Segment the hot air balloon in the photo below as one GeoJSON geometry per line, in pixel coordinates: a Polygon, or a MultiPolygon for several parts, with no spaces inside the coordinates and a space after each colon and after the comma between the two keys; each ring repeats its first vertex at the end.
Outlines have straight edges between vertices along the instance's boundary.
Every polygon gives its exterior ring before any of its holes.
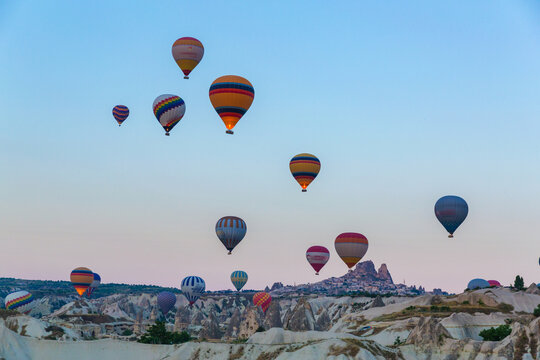
{"type": "Polygon", "coordinates": [[[197,276],[188,276],[182,280],[181,286],[181,290],[184,295],[187,299],[191,305],[196,302],[199,298],[205,291],[205,283],[203,279],[197,276]]]}
{"type": "Polygon", "coordinates": [[[496,280],[488,280],[489,285],[492,286],[496,287],[500,287],[502,286],[500,282],[496,280]]]}
{"type": "Polygon", "coordinates": [[[78,267],[71,272],[70,279],[77,292],[81,297],[86,290],[87,290],[94,280],[93,272],[89,269],[85,267],[78,267]]]}
{"type": "Polygon", "coordinates": [[[218,78],[211,84],[209,92],[210,100],[213,106],[227,128],[226,134],[233,134],[232,130],[240,119],[245,114],[252,104],[254,97],[254,89],[251,83],[243,77],[231,75],[227,75],[218,78]]]}
{"type": "Polygon", "coordinates": [[[229,252],[227,253],[230,255],[232,251],[240,242],[244,237],[247,231],[247,225],[241,218],[233,216],[226,216],[218,220],[215,228],[217,236],[229,252]]]}
{"type": "Polygon", "coordinates": [[[162,126],[166,132],[165,135],[169,136],[171,131],[174,127],[183,117],[185,113],[186,107],[184,102],[179,96],[175,95],[167,94],[158,96],[154,101],[153,106],[153,111],[157,119],[162,126]]]}
{"type": "Polygon", "coordinates": [[[478,289],[480,289],[490,287],[490,286],[489,282],[483,279],[477,278],[475,279],[473,279],[468,283],[467,288],[471,290],[478,289]]]}
{"type": "Polygon", "coordinates": [[[264,313],[266,313],[266,312],[269,307],[271,302],[271,295],[265,292],[258,292],[254,294],[253,299],[253,304],[256,306],[260,306],[264,313]]]}
{"type": "Polygon", "coordinates": [[[337,236],[335,240],[335,247],[336,251],[340,257],[350,269],[359,262],[368,250],[368,240],[363,234],[348,232],[350,233],[343,233],[337,236]]]}
{"type": "Polygon", "coordinates": [[[15,310],[21,313],[25,314],[29,314],[32,309],[33,309],[34,305],[33,301],[34,299],[33,295],[27,291],[22,290],[11,293],[7,295],[4,301],[5,303],[5,308],[9,310],[15,310]]]}
{"type": "Polygon", "coordinates": [[[468,206],[464,199],[458,196],[449,195],[441,198],[437,201],[434,208],[436,217],[449,233],[449,238],[453,238],[453,234],[465,219],[468,213],[468,206]]]}
{"type": "Polygon", "coordinates": [[[120,127],[124,120],[126,120],[129,115],[129,110],[127,106],[121,105],[117,105],[113,108],[112,112],[113,116],[117,122],[120,127]]]}
{"type": "Polygon", "coordinates": [[[184,74],[184,79],[189,79],[189,75],[192,70],[196,67],[201,60],[204,54],[204,48],[201,42],[193,37],[182,37],[175,41],[172,47],[172,54],[174,59],[184,74]]]}
{"type": "Polygon", "coordinates": [[[302,188],[302,192],[306,192],[308,187],[311,182],[315,179],[319,172],[321,167],[319,159],[315,156],[311,154],[306,153],[302,153],[297,155],[292,158],[289,165],[291,173],[296,180],[302,188]]]}
{"type": "Polygon", "coordinates": [[[101,280],[101,276],[96,273],[93,273],[93,278],[94,276],[93,282],[92,282],[87,290],[87,294],[89,298],[91,295],[100,284],[101,280]]]}
{"type": "Polygon", "coordinates": [[[247,273],[243,271],[237,270],[238,271],[233,271],[230,278],[237,291],[240,291],[245,284],[247,283],[248,279],[248,275],[247,273]]]}
{"type": "Polygon", "coordinates": [[[316,272],[316,275],[319,275],[319,271],[322,269],[329,259],[330,255],[329,251],[326,247],[320,246],[312,246],[306,250],[306,256],[307,260],[316,272]]]}
{"type": "Polygon", "coordinates": [[[157,296],[157,302],[160,309],[164,316],[173,308],[176,302],[176,298],[175,294],[172,293],[167,291],[162,291],[164,292],[160,292],[157,296]]]}

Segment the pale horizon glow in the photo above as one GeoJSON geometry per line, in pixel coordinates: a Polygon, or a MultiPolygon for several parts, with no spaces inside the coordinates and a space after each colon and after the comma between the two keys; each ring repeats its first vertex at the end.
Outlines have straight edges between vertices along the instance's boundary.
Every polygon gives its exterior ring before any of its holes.
{"type": "Polygon", "coordinates": [[[527,284],[540,281],[538,226],[540,195],[540,101],[540,3],[533,1],[358,2],[316,3],[305,1],[246,2],[138,3],[122,1],[96,3],[0,1],[0,161],[3,170],[0,179],[0,277],[68,281],[70,270],[83,265],[100,274],[104,283],[152,284],[179,288],[183,276],[201,275],[209,290],[233,289],[229,276],[233,270],[244,270],[250,275],[246,288],[263,288],[277,282],[288,284],[314,282],[348,272],[332,244],[341,232],[360,232],[369,239],[369,249],[363,260],[372,260],[377,268],[385,262],[395,282],[461,293],[470,279],[479,277],[509,285],[519,273],[527,284]],[[228,73],[246,77],[255,87],[254,103],[230,136],[209,102],[208,89],[213,80],[228,73]],[[451,240],[434,216],[433,206],[439,197],[452,194],[462,196],[469,204],[469,215],[451,240]],[[186,103],[186,115],[167,138],[152,113],[152,101],[159,95],[169,93],[181,96],[186,103]],[[198,38],[205,46],[204,58],[186,81],[170,54],[173,42],[184,35],[198,38]],[[247,236],[230,256],[214,234],[215,221],[225,215],[239,216],[247,222],[247,236]],[[321,173],[304,194],[289,173],[289,158],[305,151],[321,159],[321,173]],[[305,258],[305,250],[314,244],[328,247],[331,258],[317,277],[305,258]],[[129,106],[130,116],[119,129],[110,112],[117,103],[129,106]]]}

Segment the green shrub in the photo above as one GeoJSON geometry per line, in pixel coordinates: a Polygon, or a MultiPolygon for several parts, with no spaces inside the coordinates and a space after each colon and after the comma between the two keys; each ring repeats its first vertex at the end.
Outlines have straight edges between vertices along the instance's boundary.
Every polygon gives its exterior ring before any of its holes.
{"type": "Polygon", "coordinates": [[[540,315],[540,305],[538,305],[537,308],[536,307],[533,311],[534,316],[539,317],[540,315]]]}
{"type": "Polygon", "coordinates": [[[397,335],[397,337],[394,342],[394,346],[398,346],[404,343],[405,342],[401,340],[399,335],[398,337],[397,335]]]}
{"type": "Polygon", "coordinates": [[[183,343],[192,340],[191,336],[186,332],[184,331],[180,333],[176,332],[168,332],[165,327],[165,322],[161,321],[156,321],[156,323],[149,328],[147,332],[140,337],[138,341],[142,343],[153,344],[169,344],[167,345],[183,343]]]}
{"type": "Polygon", "coordinates": [[[264,327],[263,326],[259,326],[256,331],[257,332],[262,332],[266,331],[264,327]]]}
{"type": "Polygon", "coordinates": [[[499,341],[510,335],[511,331],[511,327],[508,325],[502,325],[496,328],[494,327],[481,331],[479,334],[483,339],[485,341],[499,341]]]}
{"type": "Polygon", "coordinates": [[[129,329],[127,329],[123,331],[121,335],[124,336],[131,336],[133,333],[133,331],[129,329]]]}
{"type": "Polygon", "coordinates": [[[520,291],[523,290],[524,290],[524,280],[522,276],[517,275],[514,282],[514,288],[520,291]]]}

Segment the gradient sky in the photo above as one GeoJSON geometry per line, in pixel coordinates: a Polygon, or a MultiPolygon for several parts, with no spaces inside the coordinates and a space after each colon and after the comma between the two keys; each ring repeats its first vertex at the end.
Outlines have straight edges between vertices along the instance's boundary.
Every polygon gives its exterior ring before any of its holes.
{"type": "Polygon", "coordinates": [[[279,280],[286,284],[312,282],[346,273],[346,267],[334,252],[333,241],[340,232],[352,231],[364,233],[371,243],[365,259],[387,264],[395,281],[460,292],[471,278],[497,279],[507,285],[520,273],[527,284],[539,280],[540,150],[540,4],[536,1],[423,1],[283,1],[261,2],[232,1],[88,2],[0,1],[0,277],[67,280],[72,269],[84,265],[101,274],[104,282],[143,283],[178,287],[184,275],[202,275],[209,290],[232,288],[228,275],[237,268],[249,272],[248,288],[261,288],[279,280]],[[211,81],[227,73],[244,76],[254,84],[255,100],[230,137],[207,98],[211,81]],[[451,240],[434,216],[433,205],[438,198],[451,193],[466,198],[470,209],[468,217],[451,240]],[[202,40],[206,53],[189,80],[184,80],[170,53],[173,41],[187,35],[202,40]],[[151,111],[154,98],[164,93],[178,94],[186,101],[186,115],[167,138],[151,111]],[[215,222],[224,215],[241,216],[248,224],[247,236],[230,257],[214,233],[215,222]],[[304,194],[287,169],[291,156],[303,152],[315,153],[322,162],[321,173],[304,194]],[[304,259],[306,248],[317,243],[331,249],[331,259],[318,277],[304,259]],[[130,117],[119,129],[110,112],[115,104],[129,105],[130,117]]]}

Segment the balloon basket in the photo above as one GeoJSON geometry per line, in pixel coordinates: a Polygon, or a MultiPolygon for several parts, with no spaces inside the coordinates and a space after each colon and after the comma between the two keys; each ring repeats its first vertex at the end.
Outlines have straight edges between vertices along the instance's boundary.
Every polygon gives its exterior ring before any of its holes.
{"type": "Polygon", "coordinates": [[[307,192],[307,189],[302,189],[302,192],[307,192]]]}
{"type": "Polygon", "coordinates": [[[319,275],[319,273],[317,271],[315,275],[319,275]]]}
{"type": "Polygon", "coordinates": [[[229,250],[228,255],[231,255],[233,253],[230,251],[229,250]]]}
{"type": "Polygon", "coordinates": [[[170,133],[168,132],[165,133],[166,136],[170,136],[170,133]]]}
{"type": "Polygon", "coordinates": [[[184,79],[189,79],[189,76],[184,76],[184,79]]]}
{"type": "Polygon", "coordinates": [[[227,134],[231,134],[231,135],[235,133],[231,130],[227,130],[226,132],[227,134]]]}
{"type": "Polygon", "coordinates": [[[453,234],[449,234],[448,237],[449,238],[453,238],[454,237],[453,234]]]}

